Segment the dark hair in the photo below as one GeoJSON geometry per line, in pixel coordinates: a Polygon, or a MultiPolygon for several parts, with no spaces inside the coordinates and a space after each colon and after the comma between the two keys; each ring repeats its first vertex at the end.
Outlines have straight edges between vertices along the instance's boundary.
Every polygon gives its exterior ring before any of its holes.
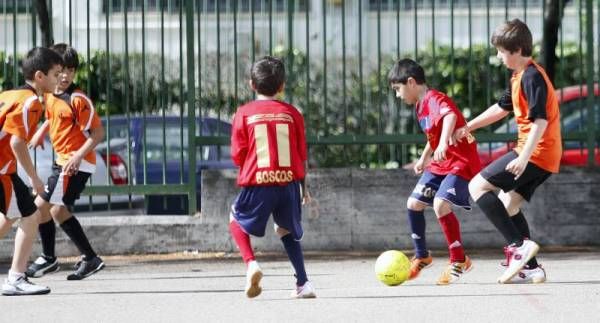
{"type": "Polygon", "coordinates": [[[274,96],[285,82],[285,67],[283,61],[276,57],[268,56],[264,56],[253,63],[251,69],[251,79],[258,93],[263,95],[270,96],[274,96]]]}
{"type": "Polygon", "coordinates": [[[77,69],[79,65],[78,53],[74,48],[64,43],[59,43],[48,47],[52,50],[56,52],[62,57],[64,64],[63,66],[67,68],[73,68],[77,69]]]}
{"type": "Polygon", "coordinates": [[[393,67],[388,74],[388,80],[390,84],[399,83],[406,84],[409,78],[413,78],[417,84],[423,84],[426,82],[424,70],[419,64],[414,61],[410,59],[402,59],[395,63],[393,67]]]}
{"type": "Polygon", "coordinates": [[[521,51],[521,55],[527,57],[532,56],[532,50],[533,46],[532,41],[532,35],[527,25],[519,19],[514,19],[504,23],[497,28],[491,38],[491,43],[496,47],[501,47],[507,50],[512,54],[520,49],[521,51]]]}
{"type": "Polygon", "coordinates": [[[41,71],[42,73],[46,74],[56,65],[62,65],[63,63],[62,58],[57,53],[53,51],[48,48],[42,47],[34,47],[28,52],[26,56],[23,60],[21,64],[24,77],[27,80],[33,80],[34,76],[37,71],[41,71]]]}

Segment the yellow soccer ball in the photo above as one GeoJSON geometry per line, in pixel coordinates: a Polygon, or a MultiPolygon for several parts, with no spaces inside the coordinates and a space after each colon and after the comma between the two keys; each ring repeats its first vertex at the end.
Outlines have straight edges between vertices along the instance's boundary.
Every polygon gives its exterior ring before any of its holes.
{"type": "Polygon", "coordinates": [[[395,250],[389,250],[382,253],[377,259],[375,266],[375,271],[377,279],[388,286],[395,286],[401,284],[408,279],[410,272],[410,260],[402,252],[395,250]]]}

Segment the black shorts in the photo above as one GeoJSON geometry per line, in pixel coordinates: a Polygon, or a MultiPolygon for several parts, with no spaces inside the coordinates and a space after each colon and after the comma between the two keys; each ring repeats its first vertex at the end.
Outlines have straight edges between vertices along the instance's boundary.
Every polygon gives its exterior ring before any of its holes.
{"type": "Polygon", "coordinates": [[[48,178],[46,187],[44,192],[39,195],[46,201],[52,204],[59,205],[63,205],[72,208],[76,200],[80,198],[80,194],[84,189],[87,182],[91,174],[86,172],[78,171],[74,176],[69,176],[62,173],[62,166],[58,165],[55,163],[52,169],[52,175],[48,178]]]}
{"type": "Polygon", "coordinates": [[[37,211],[37,207],[34,201],[34,197],[29,189],[19,176],[16,174],[4,175],[0,175],[0,212],[10,218],[27,217],[32,215],[37,211]]]}
{"type": "Polygon", "coordinates": [[[530,201],[531,198],[537,187],[550,177],[551,172],[545,170],[530,162],[527,165],[522,175],[515,181],[515,175],[506,170],[506,166],[513,160],[519,156],[515,151],[511,151],[494,161],[481,171],[481,176],[493,185],[501,189],[505,192],[515,191],[522,196],[525,200],[530,201]]]}

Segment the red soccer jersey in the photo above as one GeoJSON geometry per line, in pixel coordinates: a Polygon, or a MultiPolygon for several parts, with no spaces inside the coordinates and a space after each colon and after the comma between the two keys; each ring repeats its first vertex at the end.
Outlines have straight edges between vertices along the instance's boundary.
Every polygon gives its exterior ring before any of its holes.
{"type": "MultiPolygon", "coordinates": [[[[417,118],[421,128],[425,133],[430,146],[433,151],[439,146],[443,125],[443,117],[449,114],[454,113],[457,117],[455,127],[452,131],[466,125],[465,119],[452,100],[446,95],[436,90],[430,89],[426,93],[424,98],[416,105],[417,118]]],[[[446,152],[446,160],[440,162],[432,161],[427,168],[430,172],[439,175],[455,174],[467,180],[471,179],[481,170],[481,166],[475,141],[469,142],[465,138],[455,146],[449,146],[446,152]]]]}
{"type": "Polygon", "coordinates": [[[239,186],[269,186],[286,185],[292,181],[304,179],[305,174],[304,163],[307,159],[307,151],[304,124],[304,120],[300,112],[292,105],[276,100],[255,100],[239,108],[234,117],[231,138],[231,152],[234,163],[240,167],[237,182],[239,186]]]}

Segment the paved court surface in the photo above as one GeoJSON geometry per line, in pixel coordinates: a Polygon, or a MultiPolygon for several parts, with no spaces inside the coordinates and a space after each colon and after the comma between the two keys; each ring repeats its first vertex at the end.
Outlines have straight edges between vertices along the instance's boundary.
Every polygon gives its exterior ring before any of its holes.
{"type": "MultiPolygon", "coordinates": [[[[499,264],[500,256],[487,253],[473,256],[474,268],[459,284],[437,287],[434,283],[446,260],[440,256],[434,259],[434,265],[416,280],[397,287],[385,287],[374,278],[373,266],[376,255],[309,255],[307,261],[309,277],[317,288],[318,298],[311,300],[290,300],[288,296],[294,281],[291,268],[283,258],[262,257],[261,265],[265,274],[263,281],[263,294],[253,300],[246,299],[243,293],[244,279],[244,267],[240,260],[221,257],[206,259],[188,259],[193,257],[150,257],[106,258],[108,265],[105,270],[86,280],[78,282],[65,281],[66,270],[35,281],[52,287],[51,295],[30,297],[0,297],[0,322],[462,322],[600,322],[600,251],[572,251],[543,254],[540,259],[548,273],[548,283],[537,285],[499,285],[494,282],[501,271],[499,264]]],[[[0,265],[4,276],[8,266],[0,265]]]]}

